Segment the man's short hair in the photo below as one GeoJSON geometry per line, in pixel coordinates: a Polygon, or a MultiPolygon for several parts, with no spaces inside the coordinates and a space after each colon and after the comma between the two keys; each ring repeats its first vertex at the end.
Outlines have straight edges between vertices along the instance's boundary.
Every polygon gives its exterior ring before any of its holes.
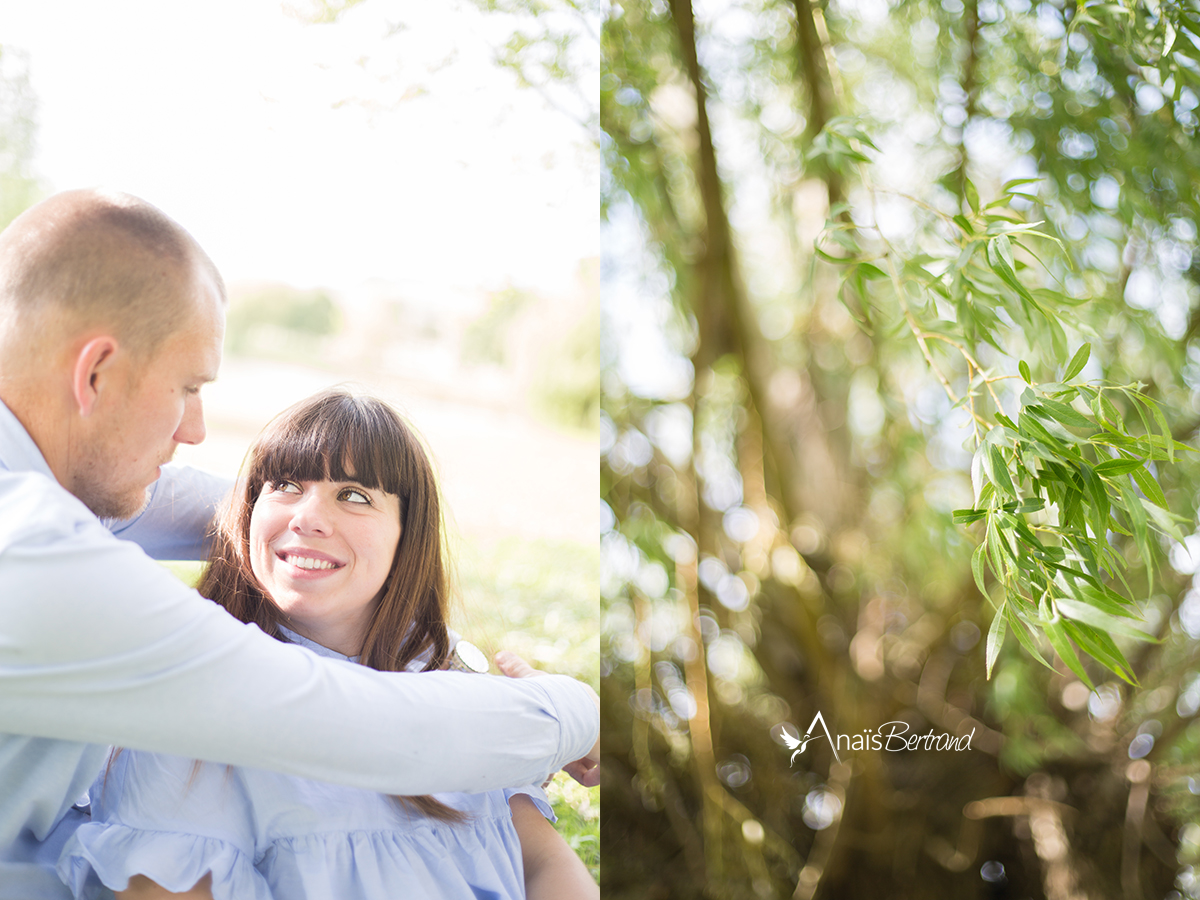
{"type": "Polygon", "coordinates": [[[225,287],[212,261],[185,229],[150,203],[128,194],[101,190],[82,190],[57,194],[20,215],[0,236],[0,315],[27,337],[56,322],[71,334],[94,328],[109,330],[132,354],[149,355],[189,319],[196,275],[207,274],[224,303],[225,287]]]}

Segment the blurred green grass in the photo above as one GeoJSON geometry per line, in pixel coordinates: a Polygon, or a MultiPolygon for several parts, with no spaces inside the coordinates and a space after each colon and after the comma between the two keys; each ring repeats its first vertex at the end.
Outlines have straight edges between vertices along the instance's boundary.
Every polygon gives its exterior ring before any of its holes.
{"type": "Polygon", "coordinates": [[[458,598],[449,616],[453,627],[490,655],[502,649],[517,653],[539,669],[574,676],[598,690],[599,547],[570,542],[506,538],[486,546],[460,539],[451,549],[458,598]]]}
{"type": "MultiPolygon", "coordinates": [[[[450,541],[451,574],[454,598],[450,618],[452,627],[491,656],[501,648],[519,654],[537,668],[578,678],[599,690],[599,546],[571,542],[509,538],[487,543],[460,537],[450,541]]],[[[600,860],[599,837],[599,788],[585,788],[560,772],[546,789],[558,819],[557,828],[598,881],[600,860]]],[[[169,562],[164,564],[187,584],[195,584],[202,565],[192,562],[169,562]]]]}
{"type": "MultiPolygon", "coordinates": [[[[560,541],[507,538],[487,545],[460,539],[451,545],[458,599],[451,611],[451,625],[490,657],[501,648],[519,654],[538,669],[573,676],[599,689],[599,546],[560,541]]],[[[556,827],[598,881],[600,861],[599,822],[599,788],[587,789],[560,772],[546,789],[558,819],[556,827]]]]}
{"type": "Polygon", "coordinates": [[[593,878],[599,881],[600,857],[599,824],[599,788],[585,788],[560,772],[546,789],[557,818],[556,828],[588,868],[593,878]]]}

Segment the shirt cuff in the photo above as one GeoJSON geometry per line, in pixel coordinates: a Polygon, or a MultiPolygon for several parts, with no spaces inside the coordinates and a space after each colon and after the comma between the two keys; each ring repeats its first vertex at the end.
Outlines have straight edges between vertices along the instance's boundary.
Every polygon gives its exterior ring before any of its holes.
{"type": "Polygon", "coordinates": [[[599,712],[587,686],[573,678],[561,675],[538,676],[533,682],[543,688],[548,695],[551,706],[560,725],[559,758],[554,767],[555,772],[568,763],[580,759],[590,751],[599,737],[599,712]]]}

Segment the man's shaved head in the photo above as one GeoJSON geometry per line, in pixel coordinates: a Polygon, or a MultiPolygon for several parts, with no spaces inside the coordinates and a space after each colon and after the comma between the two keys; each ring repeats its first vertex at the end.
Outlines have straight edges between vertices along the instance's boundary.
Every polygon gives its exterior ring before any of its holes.
{"type": "Polygon", "coordinates": [[[111,334],[136,356],[147,356],[189,319],[188,291],[179,289],[186,281],[206,277],[224,302],[224,286],[214,265],[188,232],[152,204],[130,195],[102,190],[79,190],[58,194],[27,210],[0,234],[0,371],[18,360],[29,363],[87,331],[102,331],[111,334]]]}
{"type": "Polygon", "coordinates": [[[129,195],[97,190],[61,193],[29,209],[0,234],[0,400],[33,438],[56,480],[99,516],[129,517],[144,505],[146,489],[180,444],[198,444],[205,436],[200,387],[214,379],[221,361],[226,297],[221,279],[209,258],[185,230],[154,206],[129,195]]]}

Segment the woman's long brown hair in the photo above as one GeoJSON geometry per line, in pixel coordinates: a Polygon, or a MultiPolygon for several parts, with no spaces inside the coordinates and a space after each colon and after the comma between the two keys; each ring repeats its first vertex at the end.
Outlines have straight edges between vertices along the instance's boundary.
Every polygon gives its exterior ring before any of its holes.
{"type": "MultiPolygon", "coordinates": [[[[219,519],[209,560],[197,590],[242,621],[258,625],[265,633],[286,641],[278,626],[289,626],[287,615],[270,601],[255,578],[250,565],[249,528],[253,507],[266,486],[288,481],[352,481],[399,497],[401,537],[359,654],[359,663],[381,671],[402,672],[410,662],[427,653],[422,671],[444,668],[450,653],[446,622],[448,586],[443,554],[440,503],[432,465],[413,431],[393,409],[377,399],[333,388],[289,407],[267,426],[251,448],[244,470],[245,483],[219,519]]],[[[398,798],[426,815],[450,822],[464,821],[466,815],[426,795],[398,798]]]]}

